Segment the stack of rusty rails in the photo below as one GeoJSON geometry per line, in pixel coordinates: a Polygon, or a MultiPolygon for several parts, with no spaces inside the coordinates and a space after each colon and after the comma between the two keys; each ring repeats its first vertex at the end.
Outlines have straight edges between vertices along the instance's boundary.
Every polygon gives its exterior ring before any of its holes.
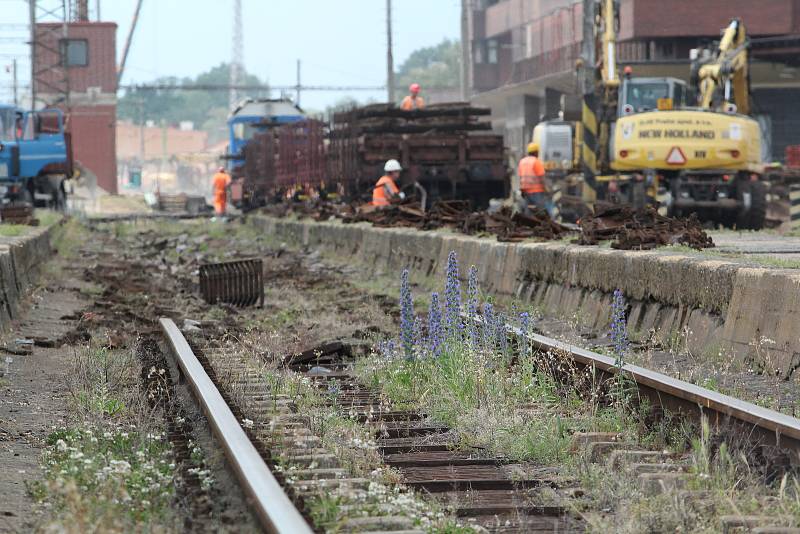
{"type": "Polygon", "coordinates": [[[327,168],[325,141],[327,134],[327,126],[319,120],[308,119],[302,121],[285,124],[275,129],[276,147],[272,154],[274,158],[275,184],[279,190],[289,190],[293,188],[302,188],[312,185],[319,187],[324,186],[326,180],[327,168]]]}
{"type": "Polygon", "coordinates": [[[199,282],[201,294],[204,300],[210,304],[224,303],[242,307],[257,305],[263,307],[264,297],[263,263],[261,259],[247,259],[211,264],[201,265],[199,272],[199,282]]]}
{"type": "Polygon", "coordinates": [[[34,217],[34,207],[28,204],[20,204],[12,203],[0,207],[0,222],[7,224],[38,226],[40,221],[34,217]]]}
{"type": "Polygon", "coordinates": [[[232,191],[232,196],[239,207],[246,210],[255,208],[264,205],[274,198],[277,186],[275,182],[276,170],[276,153],[278,149],[277,130],[273,128],[257,134],[246,144],[244,150],[245,162],[242,176],[235,176],[236,180],[232,183],[232,188],[237,189],[232,191]]]}
{"type": "Polygon", "coordinates": [[[658,214],[655,208],[649,206],[639,210],[634,209],[629,206],[613,206],[599,209],[596,214],[585,216],[581,221],[582,234],[577,243],[587,245],[594,245],[606,240],[613,240],[611,248],[627,250],[646,250],[667,245],[684,245],[698,250],[714,247],[713,241],[703,229],[701,224],[694,215],[684,219],[669,218],[658,214]]]}
{"type": "Polygon", "coordinates": [[[397,159],[404,168],[403,185],[409,186],[416,181],[425,189],[430,200],[445,199],[471,200],[476,208],[487,207],[490,199],[506,197],[509,189],[509,176],[502,136],[484,133],[492,127],[489,121],[482,120],[490,111],[486,109],[476,108],[463,102],[429,107],[423,110],[403,111],[391,104],[382,104],[353,109],[335,114],[330,134],[329,159],[329,173],[333,182],[340,183],[349,196],[368,200],[375,182],[383,172],[383,166],[388,159],[397,159]]]}

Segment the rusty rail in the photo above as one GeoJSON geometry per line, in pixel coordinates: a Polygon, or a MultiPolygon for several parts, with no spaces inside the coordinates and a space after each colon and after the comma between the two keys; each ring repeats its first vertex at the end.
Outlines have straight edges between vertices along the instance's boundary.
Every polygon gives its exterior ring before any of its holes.
{"type": "MultiPolygon", "coordinates": [[[[749,432],[742,437],[760,435],[768,443],[794,453],[793,462],[800,462],[800,419],[678,379],[636,365],[624,364],[620,369],[635,381],[640,392],[649,398],[654,405],[675,408],[699,418],[705,415],[711,424],[718,427],[726,423],[745,427],[749,432]]],[[[542,351],[559,351],[567,354],[580,365],[589,366],[609,375],[616,375],[620,370],[613,357],[603,355],[551,338],[537,334],[526,334],[533,348],[542,351]]],[[[507,331],[518,336],[524,335],[520,329],[506,324],[507,331]]],[[[475,317],[475,321],[481,324],[483,319],[475,317]]]]}
{"type": "Polygon", "coordinates": [[[196,398],[207,418],[216,437],[222,443],[226,457],[255,509],[259,521],[267,532],[285,534],[309,534],[313,532],[272,474],[251,442],[174,322],[167,318],[161,318],[159,322],[181,370],[183,376],[189,383],[196,398]]]}

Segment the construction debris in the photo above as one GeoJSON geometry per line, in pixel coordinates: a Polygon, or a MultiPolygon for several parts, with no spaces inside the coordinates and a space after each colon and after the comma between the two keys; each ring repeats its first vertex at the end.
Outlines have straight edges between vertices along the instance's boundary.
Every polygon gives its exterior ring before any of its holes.
{"type": "Polygon", "coordinates": [[[694,214],[685,219],[675,219],[660,215],[654,207],[649,206],[638,211],[628,206],[614,206],[603,209],[594,215],[588,215],[581,220],[581,236],[577,243],[585,245],[597,245],[600,241],[613,240],[611,247],[616,249],[633,250],[645,250],[667,245],[685,245],[698,250],[714,247],[714,243],[704,230],[694,214]]]}
{"type": "Polygon", "coordinates": [[[636,210],[629,206],[610,206],[601,208],[596,215],[588,214],[582,220],[579,228],[574,229],[552,220],[545,210],[534,208],[531,213],[516,210],[508,205],[484,211],[471,211],[469,202],[456,200],[435,202],[429,210],[423,211],[417,199],[410,198],[386,207],[376,207],[369,204],[358,206],[320,201],[272,205],[263,209],[272,216],[284,217],[290,214],[319,221],[337,218],[346,223],[368,222],[377,227],[404,227],[425,230],[448,228],[469,235],[495,235],[499,241],[516,242],[528,239],[553,240],[562,238],[580,230],[581,234],[574,242],[583,245],[595,245],[602,241],[610,241],[613,248],[631,250],[645,250],[667,245],[684,245],[697,249],[714,247],[713,242],[694,215],[684,219],[675,219],[659,215],[654,207],[636,210]]]}
{"type": "Polygon", "coordinates": [[[28,204],[15,204],[11,203],[0,207],[0,222],[7,224],[38,226],[40,221],[34,217],[34,211],[32,206],[28,204]]]}

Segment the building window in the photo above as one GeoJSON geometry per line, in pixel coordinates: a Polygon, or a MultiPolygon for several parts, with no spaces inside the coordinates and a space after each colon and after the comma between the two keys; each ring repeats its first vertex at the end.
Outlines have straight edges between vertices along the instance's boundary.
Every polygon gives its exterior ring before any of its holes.
{"type": "Polygon", "coordinates": [[[88,44],[87,40],[81,39],[63,39],[61,42],[61,51],[62,65],[67,67],[80,66],[88,66],[88,44]]]}
{"type": "Polygon", "coordinates": [[[484,45],[483,41],[473,41],[473,60],[475,64],[480,64],[484,63],[484,45]]]}
{"type": "Polygon", "coordinates": [[[489,39],[487,42],[487,62],[490,64],[494,64],[498,63],[498,41],[495,39],[489,39]]]}

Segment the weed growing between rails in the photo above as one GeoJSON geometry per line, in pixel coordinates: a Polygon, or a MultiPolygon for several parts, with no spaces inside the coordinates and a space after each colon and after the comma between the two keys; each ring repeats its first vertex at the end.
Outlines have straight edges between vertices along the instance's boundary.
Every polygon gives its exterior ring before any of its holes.
{"type": "Polygon", "coordinates": [[[567,354],[534,351],[525,335],[532,332],[533,324],[530,312],[524,311],[509,317],[489,303],[480,303],[476,267],[468,269],[466,302],[462,297],[456,253],[450,252],[443,300],[437,292],[431,295],[426,324],[421,327],[419,319],[413,317],[413,299],[407,282],[409,274],[406,269],[401,276],[401,295],[400,342],[389,340],[379,343],[379,351],[358,363],[358,372],[362,379],[383,391],[393,402],[423,410],[460,433],[461,441],[465,447],[480,447],[490,453],[551,463],[563,462],[572,433],[579,431],[601,431],[624,432],[632,431],[627,417],[609,401],[605,386],[589,371],[577,368],[567,354]],[[509,333],[505,326],[516,323],[523,335],[517,336],[509,333]]]}

